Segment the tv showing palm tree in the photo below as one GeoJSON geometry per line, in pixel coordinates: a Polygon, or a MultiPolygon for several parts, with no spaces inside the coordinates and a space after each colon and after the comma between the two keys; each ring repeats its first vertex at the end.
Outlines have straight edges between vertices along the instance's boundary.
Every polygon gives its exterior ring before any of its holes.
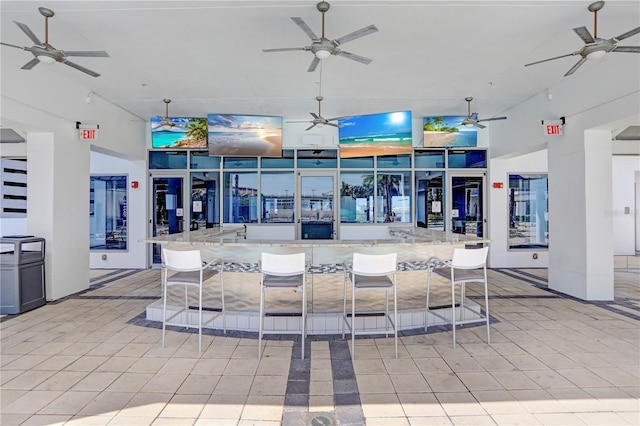
{"type": "Polygon", "coordinates": [[[173,117],[169,118],[171,125],[166,124],[166,120],[161,117],[153,117],[151,120],[152,149],[207,149],[207,123],[206,118],[201,118],[173,117]]]}

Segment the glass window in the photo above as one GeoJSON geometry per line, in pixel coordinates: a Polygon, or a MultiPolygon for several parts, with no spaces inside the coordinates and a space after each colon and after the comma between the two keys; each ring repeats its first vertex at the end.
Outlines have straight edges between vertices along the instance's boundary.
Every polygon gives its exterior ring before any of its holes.
{"type": "Polygon", "coordinates": [[[448,168],[486,168],[486,151],[482,150],[450,150],[448,154],[448,168]]]}
{"type": "Polygon", "coordinates": [[[444,172],[439,171],[437,172],[416,172],[416,223],[418,227],[426,228],[444,231],[444,188],[443,184],[444,178],[444,172]]]}
{"type": "Polygon", "coordinates": [[[340,158],[340,166],[343,168],[365,168],[369,170],[373,169],[373,157],[355,157],[351,158],[340,158]]]}
{"type": "Polygon", "coordinates": [[[337,150],[298,150],[298,159],[297,163],[299,168],[337,168],[337,150]]]}
{"type": "Polygon", "coordinates": [[[376,222],[381,223],[390,223],[392,222],[411,223],[411,173],[407,171],[408,172],[377,174],[377,193],[376,222]]]}
{"type": "Polygon", "coordinates": [[[410,168],[411,164],[411,156],[407,154],[402,155],[382,156],[377,157],[377,164],[378,168],[391,168],[395,169],[400,168],[410,168]]]}
{"type": "Polygon", "coordinates": [[[187,151],[149,151],[149,169],[187,169],[187,151]]]}
{"type": "Polygon", "coordinates": [[[444,168],[445,164],[444,155],[444,151],[433,151],[429,150],[423,151],[416,150],[414,153],[415,163],[415,168],[444,168]]]}
{"type": "Polygon", "coordinates": [[[253,168],[257,168],[258,162],[256,157],[224,157],[224,169],[240,169],[253,168]]]}
{"type": "Polygon", "coordinates": [[[374,184],[373,173],[342,172],[341,175],[340,198],[340,217],[342,223],[373,223],[373,206],[374,184]]]}
{"type": "Polygon", "coordinates": [[[295,181],[293,172],[265,172],[261,174],[261,223],[294,223],[294,195],[295,181]]]}
{"type": "Polygon", "coordinates": [[[90,250],[126,250],[128,237],[127,228],[127,176],[90,176],[90,250]]]}
{"type": "Polygon", "coordinates": [[[533,249],[548,248],[548,178],[546,174],[509,174],[509,249],[533,249]]]}
{"type": "Polygon", "coordinates": [[[224,172],[224,223],[258,223],[258,176],[257,172],[224,172]]]}
{"type": "Polygon", "coordinates": [[[194,230],[219,226],[219,200],[218,196],[219,190],[219,172],[195,172],[191,174],[191,216],[190,229],[194,230]]]}
{"type": "Polygon", "coordinates": [[[190,165],[191,169],[220,169],[220,157],[213,156],[209,156],[208,151],[192,151],[190,155],[190,165]]]}
{"type": "Polygon", "coordinates": [[[265,169],[268,168],[286,168],[293,169],[294,165],[294,150],[288,149],[282,151],[282,158],[261,158],[261,167],[265,169]]]}

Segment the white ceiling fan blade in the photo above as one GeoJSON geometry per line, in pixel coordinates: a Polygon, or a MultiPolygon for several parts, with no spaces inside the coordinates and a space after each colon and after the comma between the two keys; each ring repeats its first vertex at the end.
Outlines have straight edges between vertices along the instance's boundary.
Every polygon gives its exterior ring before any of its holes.
{"type": "Polygon", "coordinates": [[[317,67],[320,62],[320,59],[314,56],[314,57],[307,71],[307,72],[311,72],[315,71],[317,67]]]}
{"type": "Polygon", "coordinates": [[[498,117],[483,119],[478,119],[477,122],[484,122],[488,121],[503,120],[508,118],[505,116],[502,117],[498,117]]]}
{"type": "Polygon", "coordinates": [[[612,52],[623,52],[636,53],[640,53],[640,46],[619,46],[612,52]]]}
{"type": "Polygon", "coordinates": [[[83,57],[109,57],[109,54],[105,51],[64,51],[60,50],[61,53],[66,56],[83,57]]]}
{"type": "Polygon", "coordinates": [[[20,46],[7,43],[3,42],[0,42],[0,45],[4,45],[6,46],[18,48],[22,50],[27,50],[28,48],[20,46]]]}
{"type": "Polygon", "coordinates": [[[314,118],[315,119],[321,119],[321,117],[317,114],[312,112],[310,113],[314,118]]]}
{"type": "Polygon", "coordinates": [[[578,54],[578,52],[575,52],[571,53],[547,59],[534,62],[527,64],[523,65],[525,66],[528,66],[537,64],[550,61],[561,58],[571,56],[578,54]]]}
{"type": "Polygon", "coordinates": [[[316,126],[316,125],[315,121],[312,125],[305,129],[305,131],[307,131],[311,129],[316,126]]]}
{"type": "Polygon", "coordinates": [[[336,123],[327,122],[326,125],[335,127],[340,128],[344,127],[343,126],[336,123]]]}
{"type": "Polygon", "coordinates": [[[33,58],[33,59],[20,68],[26,70],[29,70],[31,69],[40,62],[37,58],[33,58]]]}
{"type": "Polygon", "coordinates": [[[620,35],[621,36],[614,37],[615,40],[620,41],[639,33],[640,33],[640,27],[638,27],[636,28],[631,30],[625,33],[620,35]]]}
{"type": "Polygon", "coordinates": [[[362,56],[347,52],[340,50],[336,50],[335,54],[364,64],[370,64],[373,60],[362,56]]]}
{"type": "Polygon", "coordinates": [[[595,43],[595,40],[589,31],[585,26],[580,27],[576,28],[573,29],[576,34],[582,39],[585,44],[588,44],[595,43]]]}
{"type": "Polygon", "coordinates": [[[97,77],[101,75],[101,74],[84,67],[72,62],[68,61],[61,62],[69,66],[85,73],[92,76],[93,77],[97,77]]]}
{"type": "Polygon", "coordinates": [[[304,21],[302,18],[298,17],[292,17],[291,19],[313,40],[318,40],[319,38],[304,21]]]}
{"type": "Polygon", "coordinates": [[[568,76],[574,73],[587,59],[586,57],[583,57],[563,76],[568,76]]]}
{"type": "Polygon", "coordinates": [[[376,26],[373,24],[353,32],[341,37],[334,40],[338,45],[343,44],[361,37],[377,32],[378,30],[376,26]]]}
{"type": "Polygon", "coordinates": [[[309,50],[305,47],[300,47],[302,48],[280,48],[268,49],[264,49],[261,51],[266,52],[273,52],[288,51],[307,50],[309,50]]]}
{"type": "Polygon", "coordinates": [[[43,46],[43,44],[38,38],[30,29],[27,25],[16,21],[14,21],[16,24],[35,44],[39,46],[43,46]]]}
{"type": "Polygon", "coordinates": [[[481,129],[483,129],[487,127],[483,125],[476,122],[475,125],[477,127],[481,129]]]}

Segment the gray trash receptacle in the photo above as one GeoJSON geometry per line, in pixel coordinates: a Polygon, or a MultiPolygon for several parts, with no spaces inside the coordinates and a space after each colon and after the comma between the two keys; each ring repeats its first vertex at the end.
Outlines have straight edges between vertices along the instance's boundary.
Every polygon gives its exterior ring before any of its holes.
{"type": "Polygon", "coordinates": [[[45,250],[45,239],[31,236],[9,236],[0,238],[0,314],[18,314],[46,304],[45,283],[45,266],[44,262],[45,250]]]}

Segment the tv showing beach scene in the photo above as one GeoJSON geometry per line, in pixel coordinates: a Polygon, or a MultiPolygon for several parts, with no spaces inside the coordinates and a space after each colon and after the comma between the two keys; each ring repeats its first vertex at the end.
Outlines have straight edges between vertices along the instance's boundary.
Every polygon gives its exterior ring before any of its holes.
{"type": "Polygon", "coordinates": [[[412,152],[412,128],[411,111],[400,111],[348,117],[339,120],[339,138],[340,158],[360,157],[376,155],[392,155],[412,152]]]}
{"type": "Polygon", "coordinates": [[[249,156],[282,157],[282,117],[274,116],[240,115],[224,114],[209,114],[207,118],[208,130],[208,150],[210,155],[249,156]]]}
{"type": "Polygon", "coordinates": [[[152,148],[157,149],[197,148],[202,149],[206,149],[207,145],[207,123],[205,118],[170,118],[166,119],[159,117],[151,118],[152,148]]]}
{"type": "Polygon", "coordinates": [[[424,117],[423,122],[424,139],[423,146],[428,148],[437,147],[477,147],[477,129],[475,126],[471,127],[467,127],[461,124],[466,117],[464,116],[434,116],[430,117],[424,117]]]}

